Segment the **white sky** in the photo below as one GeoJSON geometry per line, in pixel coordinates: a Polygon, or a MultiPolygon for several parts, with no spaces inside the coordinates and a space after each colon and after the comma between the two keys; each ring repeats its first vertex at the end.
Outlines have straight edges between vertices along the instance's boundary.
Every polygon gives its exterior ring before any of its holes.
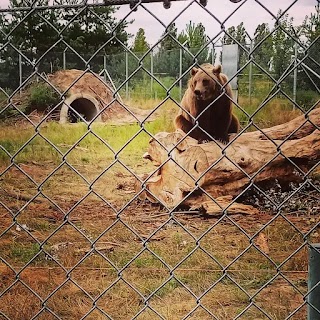
{"type": "MultiPolygon", "coordinates": [[[[145,8],[139,7],[137,11],[130,13],[128,20],[135,19],[134,23],[129,26],[128,31],[134,36],[140,27],[145,29],[147,40],[150,44],[154,44],[158,40],[165,29],[163,25],[153,17],[146,9],[150,10],[160,20],[167,25],[177,17],[175,22],[179,32],[184,29],[186,25],[190,20],[196,23],[202,22],[206,29],[206,33],[211,37],[217,35],[221,29],[220,24],[209,14],[199,6],[199,4],[190,0],[171,2],[171,9],[164,9],[162,3],[144,4],[145,8]],[[184,12],[182,11],[189,5],[190,5],[184,12]],[[176,16],[183,12],[179,17],[176,16]]],[[[273,25],[274,20],[270,14],[259,4],[257,0],[244,0],[237,4],[230,2],[230,0],[209,0],[206,9],[212,13],[216,18],[222,22],[226,20],[224,24],[226,28],[244,22],[247,31],[252,37],[257,24],[265,22],[273,25]],[[229,19],[228,16],[238,8],[239,8],[229,19]]],[[[292,4],[293,4],[287,13],[294,18],[294,24],[299,25],[304,19],[306,15],[310,15],[311,12],[315,12],[315,6],[320,0],[258,0],[275,15],[276,15],[279,9],[285,10],[292,4]]],[[[117,19],[121,19],[130,12],[129,5],[123,5],[116,14],[117,19]]],[[[0,0],[0,8],[7,8],[9,0],[0,0]]]]}
{"type": "MultiPolygon", "coordinates": [[[[248,0],[241,6],[244,1],[237,4],[232,3],[228,0],[209,0],[206,9],[209,11],[218,19],[222,22],[226,19],[225,25],[226,29],[233,25],[237,25],[243,21],[247,31],[252,37],[255,29],[259,23],[267,22],[273,26],[274,20],[272,16],[255,0],[248,0]],[[239,8],[229,19],[228,16],[238,8],[239,8]]],[[[310,15],[311,12],[315,12],[315,6],[318,0],[259,0],[266,7],[276,16],[279,9],[285,10],[292,4],[294,5],[288,10],[288,14],[294,18],[294,24],[299,25],[304,19],[306,15],[310,15]]],[[[206,33],[211,37],[217,35],[221,29],[220,24],[194,1],[176,20],[176,24],[179,32],[184,29],[186,25],[190,20],[196,23],[202,22],[206,29],[206,33]]],[[[141,26],[145,29],[147,40],[150,44],[154,44],[161,36],[164,31],[164,27],[149,13],[144,8],[139,7],[137,11],[130,14],[129,19],[135,19],[134,23],[128,29],[130,33],[135,34],[141,26]]],[[[192,1],[186,0],[185,1],[171,2],[171,9],[164,9],[162,3],[145,4],[144,6],[160,19],[163,23],[167,25],[179,15],[192,1]]],[[[122,18],[130,12],[129,5],[124,5],[115,16],[122,18]]]]}

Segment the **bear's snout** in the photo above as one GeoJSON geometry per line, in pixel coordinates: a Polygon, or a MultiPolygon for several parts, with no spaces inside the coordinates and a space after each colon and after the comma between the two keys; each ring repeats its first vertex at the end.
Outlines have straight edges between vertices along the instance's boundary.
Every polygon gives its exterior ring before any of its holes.
{"type": "Polygon", "coordinates": [[[196,99],[199,100],[206,100],[207,96],[206,98],[206,91],[201,91],[203,90],[196,89],[195,91],[194,89],[194,94],[196,99]]]}

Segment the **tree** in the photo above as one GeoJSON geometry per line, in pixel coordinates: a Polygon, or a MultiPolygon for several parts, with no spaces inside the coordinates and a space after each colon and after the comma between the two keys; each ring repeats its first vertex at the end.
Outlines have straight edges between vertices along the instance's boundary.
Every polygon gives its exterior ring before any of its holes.
{"type": "MultiPolygon", "coordinates": [[[[61,68],[62,52],[66,49],[70,52],[75,51],[74,56],[74,61],[78,60],[81,64],[67,65],[70,67],[85,68],[85,63],[80,59],[89,60],[94,53],[95,55],[90,61],[90,68],[96,72],[101,70],[103,65],[103,59],[97,60],[99,52],[106,54],[113,54],[117,52],[122,51],[123,45],[127,45],[127,41],[129,36],[126,30],[128,24],[126,21],[119,23],[114,17],[116,7],[110,7],[76,8],[65,8],[55,10],[49,9],[33,12],[16,10],[4,19],[0,20],[0,26],[4,33],[9,35],[8,39],[10,44],[6,43],[6,39],[0,39],[0,43],[3,47],[1,51],[2,57],[1,72],[1,80],[11,74],[15,81],[6,84],[0,83],[6,87],[10,85],[14,89],[19,85],[19,51],[23,53],[28,59],[22,58],[22,65],[24,78],[34,71],[34,67],[37,66],[39,72],[50,72],[50,66],[56,63],[61,68]]],[[[25,0],[10,0],[10,7],[18,8],[26,6],[25,0]]],[[[38,0],[36,6],[49,6],[49,0],[38,0]]],[[[75,0],[61,0],[60,3],[65,5],[72,4],[75,0]]]]}
{"type": "Polygon", "coordinates": [[[287,34],[291,34],[293,29],[293,18],[290,18],[288,14],[282,15],[281,9],[278,13],[276,21],[274,26],[275,30],[272,37],[273,43],[273,58],[275,77],[280,78],[284,73],[291,61],[291,58],[294,52],[294,40],[287,34]]]}
{"type": "Polygon", "coordinates": [[[190,48],[200,48],[204,46],[206,44],[207,40],[207,36],[205,32],[205,28],[201,22],[196,25],[190,21],[186,26],[185,32],[183,30],[180,37],[185,33],[188,43],[190,48]]]}
{"type": "Polygon", "coordinates": [[[222,40],[223,45],[238,44],[239,46],[239,57],[240,63],[241,65],[245,63],[247,59],[246,57],[246,53],[244,49],[245,47],[247,50],[247,35],[245,27],[243,22],[242,22],[236,27],[232,26],[228,28],[222,40]]]}
{"type": "MultiPolygon", "coordinates": [[[[14,11],[8,16],[0,22],[0,26],[5,34],[10,34],[8,37],[9,45],[6,39],[1,39],[1,45],[5,46],[1,49],[1,57],[2,63],[0,72],[2,80],[1,85],[13,88],[17,87],[19,83],[19,60],[20,58],[25,77],[29,76],[34,70],[34,66],[44,63],[45,59],[38,60],[58,39],[58,34],[53,32],[52,26],[58,26],[55,20],[53,11],[44,10],[36,14],[31,14],[27,11],[14,11]]],[[[25,1],[21,0],[10,0],[9,7],[14,8],[25,6],[25,1]]],[[[48,0],[40,0],[37,5],[46,6],[49,4],[48,0]]]]}
{"type": "MultiPolygon", "coordinates": [[[[139,68],[139,60],[134,56],[143,57],[143,66],[148,69],[150,70],[151,63],[150,54],[146,56],[143,55],[150,49],[149,43],[148,45],[145,34],[145,30],[143,28],[139,28],[139,29],[135,37],[133,45],[131,48],[135,55],[131,55],[127,58],[129,58],[129,68],[132,73],[135,69],[139,68]]],[[[141,70],[134,74],[134,80],[141,80],[141,78],[147,79],[146,78],[147,74],[142,70],[141,70]]]]}
{"type": "MultiPolygon", "coordinates": [[[[303,61],[306,65],[319,75],[320,75],[320,59],[319,55],[320,49],[320,40],[319,42],[320,34],[320,2],[315,7],[316,12],[311,14],[305,18],[301,27],[301,33],[306,37],[305,45],[307,49],[307,58],[303,61]]],[[[302,88],[314,90],[315,88],[314,83],[319,83],[319,79],[312,73],[308,70],[304,69],[304,73],[299,74],[299,82],[301,81],[302,88]]],[[[302,52],[303,56],[306,52],[302,52]]],[[[320,87],[318,84],[318,90],[320,87]]]]}
{"type": "Polygon", "coordinates": [[[236,27],[232,26],[230,27],[229,27],[223,37],[222,42],[224,45],[233,44],[235,43],[235,28],[236,27]]]}
{"type": "MultiPolygon", "coordinates": [[[[192,64],[196,63],[201,64],[208,61],[209,55],[209,49],[207,46],[207,36],[205,32],[205,28],[201,23],[195,24],[190,21],[186,26],[179,34],[175,24],[170,25],[165,33],[162,35],[163,39],[160,45],[160,49],[157,58],[158,63],[156,72],[161,73],[166,73],[173,77],[177,77],[180,72],[180,59],[182,59],[182,71],[185,72],[192,64]]],[[[183,82],[186,83],[186,77],[183,82]]]]}
{"type": "Polygon", "coordinates": [[[190,54],[184,50],[183,53],[183,70],[185,70],[191,65],[195,62],[201,64],[208,61],[209,54],[209,50],[208,46],[209,44],[207,40],[208,36],[206,35],[205,28],[202,23],[195,24],[190,21],[186,26],[184,30],[177,36],[181,44],[185,43],[189,49],[190,54]]]}
{"type": "Polygon", "coordinates": [[[163,34],[162,33],[160,47],[160,51],[166,51],[174,49],[179,47],[179,45],[176,39],[177,39],[177,28],[174,22],[168,26],[163,34]]]}
{"type": "Polygon", "coordinates": [[[139,28],[139,29],[134,40],[134,42],[131,50],[136,53],[142,53],[142,54],[149,50],[150,46],[147,42],[146,39],[145,32],[143,28],[139,28]]]}
{"type": "Polygon", "coordinates": [[[273,54],[273,45],[272,38],[269,27],[267,23],[263,23],[258,25],[254,33],[253,44],[254,52],[253,56],[255,61],[256,62],[263,68],[266,70],[269,70],[270,64],[273,54]]]}
{"type": "Polygon", "coordinates": [[[228,28],[222,40],[222,43],[225,44],[240,44],[244,46],[246,45],[247,37],[246,30],[242,21],[237,27],[232,26],[228,28]]]}

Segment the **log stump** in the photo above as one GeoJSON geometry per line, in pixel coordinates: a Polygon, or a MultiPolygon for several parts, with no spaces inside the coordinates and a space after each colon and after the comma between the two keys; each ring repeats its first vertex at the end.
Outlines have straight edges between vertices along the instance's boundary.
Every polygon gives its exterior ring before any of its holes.
{"type": "MultiPolygon", "coordinates": [[[[300,116],[287,123],[258,131],[242,133],[230,136],[230,142],[227,146],[215,141],[199,145],[193,138],[186,137],[184,132],[178,130],[172,133],[162,132],[157,134],[150,140],[148,151],[144,154],[144,158],[149,159],[158,168],[152,173],[144,176],[145,182],[145,191],[141,196],[153,201],[159,201],[168,208],[173,208],[181,204],[187,204],[192,207],[204,201],[200,193],[208,194],[216,200],[215,209],[211,206],[211,212],[221,212],[221,207],[228,207],[228,203],[236,206],[232,199],[239,194],[253,183],[267,183],[272,181],[287,182],[297,181],[314,166],[320,157],[320,107],[305,115],[300,116]]],[[[235,211],[251,213],[239,204],[238,208],[233,207],[235,211]]],[[[141,191],[141,182],[139,186],[141,191]]]]}

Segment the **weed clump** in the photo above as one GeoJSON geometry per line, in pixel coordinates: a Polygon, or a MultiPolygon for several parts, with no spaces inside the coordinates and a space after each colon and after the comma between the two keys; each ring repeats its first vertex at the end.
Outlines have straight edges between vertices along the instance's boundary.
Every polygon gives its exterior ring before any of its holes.
{"type": "Polygon", "coordinates": [[[47,113],[51,111],[58,106],[61,100],[60,96],[55,89],[48,84],[44,82],[33,82],[22,91],[13,93],[7,90],[5,95],[2,91],[0,94],[0,119],[5,120],[13,119],[24,118],[24,115],[28,115],[34,111],[47,113]]]}
{"type": "Polygon", "coordinates": [[[56,90],[54,90],[49,84],[42,82],[38,82],[40,83],[35,83],[30,86],[27,91],[28,95],[27,104],[27,112],[31,112],[35,110],[42,112],[46,112],[50,111],[60,102],[60,98],[56,90]]]}

